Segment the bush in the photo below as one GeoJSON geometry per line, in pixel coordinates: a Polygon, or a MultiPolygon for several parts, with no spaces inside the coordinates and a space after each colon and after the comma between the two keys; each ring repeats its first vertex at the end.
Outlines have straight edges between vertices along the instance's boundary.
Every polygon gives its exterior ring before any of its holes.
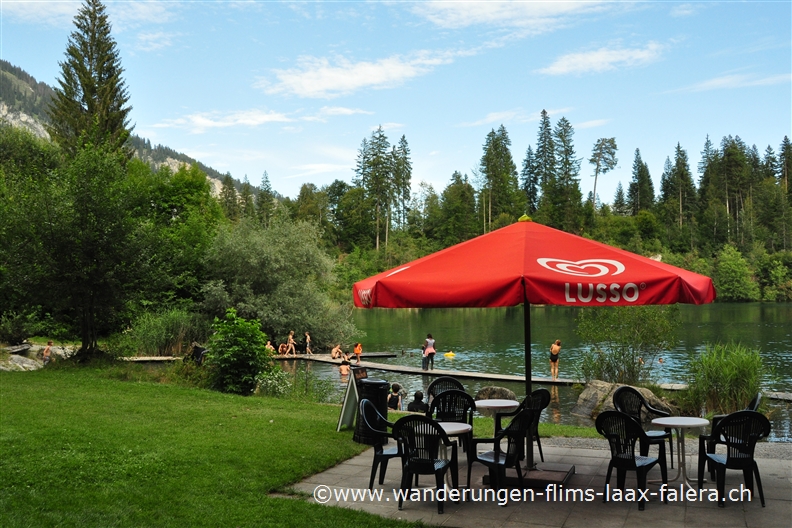
{"type": "Polygon", "coordinates": [[[256,389],[256,378],[262,372],[272,370],[271,352],[266,349],[266,335],[260,329],[259,322],[249,321],[237,316],[235,309],[229,307],[223,320],[216,318],[213,327],[215,333],[210,339],[205,365],[210,368],[214,387],[224,392],[248,395],[256,389]]]}
{"type": "Polygon", "coordinates": [[[208,335],[208,324],[200,315],[191,313],[184,309],[170,309],[159,312],[150,312],[140,315],[134,322],[130,331],[126,334],[128,338],[128,344],[121,347],[127,351],[132,349],[134,353],[151,356],[182,355],[188,351],[189,344],[194,341],[205,342],[208,335]]]}
{"type": "Polygon", "coordinates": [[[262,372],[257,376],[258,388],[257,393],[264,396],[284,397],[290,393],[292,386],[289,375],[277,366],[269,371],[262,372]]]}
{"type": "Polygon", "coordinates": [[[758,350],[748,348],[739,344],[732,343],[725,345],[719,344],[707,346],[706,350],[689,364],[688,389],[681,398],[681,402],[688,412],[698,414],[703,408],[707,414],[726,414],[743,409],[759,391],[765,370],[758,350]]]}
{"type": "Polygon", "coordinates": [[[17,345],[21,344],[29,337],[37,334],[40,330],[41,326],[37,317],[34,313],[22,314],[14,312],[8,312],[0,315],[0,341],[9,345],[17,345]]]}
{"type": "Polygon", "coordinates": [[[587,381],[597,379],[608,382],[634,385],[643,383],[651,380],[651,368],[658,353],[669,349],[674,331],[679,322],[679,313],[678,306],[664,306],[600,307],[582,310],[577,319],[577,332],[583,340],[591,345],[591,349],[583,353],[579,368],[581,377],[587,381]]]}
{"type": "Polygon", "coordinates": [[[334,397],[337,392],[335,383],[328,379],[322,379],[309,370],[308,366],[302,362],[298,366],[295,372],[289,393],[289,398],[303,401],[324,402],[328,402],[334,397]]]}

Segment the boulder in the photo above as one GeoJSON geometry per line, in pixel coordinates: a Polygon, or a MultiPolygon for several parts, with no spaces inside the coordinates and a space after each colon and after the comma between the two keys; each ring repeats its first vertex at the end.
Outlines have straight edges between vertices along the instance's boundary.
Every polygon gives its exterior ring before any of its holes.
{"type": "MultiPolygon", "coordinates": [[[[613,401],[613,393],[624,384],[613,384],[597,380],[593,380],[586,385],[571,413],[577,415],[595,418],[599,413],[610,410],[614,410],[613,401]]],[[[656,409],[670,413],[671,416],[679,416],[679,410],[666,400],[657,396],[648,389],[640,387],[633,387],[640,392],[650,406],[656,409]]],[[[650,425],[652,416],[647,416],[643,427],[650,425]]]]}
{"type": "Polygon", "coordinates": [[[27,357],[18,355],[10,355],[7,361],[0,364],[0,370],[9,371],[28,371],[37,370],[43,367],[43,363],[34,359],[31,359],[27,357]]]}

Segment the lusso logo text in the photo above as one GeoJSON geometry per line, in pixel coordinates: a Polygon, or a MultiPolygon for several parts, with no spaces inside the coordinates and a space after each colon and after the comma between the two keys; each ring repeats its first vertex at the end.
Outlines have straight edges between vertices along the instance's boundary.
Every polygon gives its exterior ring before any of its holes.
{"type": "Polygon", "coordinates": [[[565,283],[565,301],[570,303],[577,302],[585,303],[594,302],[604,303],[609,301],[614,303],[622,300],[632,303],[638,300],[640,289],[637,284],[631,283],[621,285],[617,283],[607,284],[600,283],[596,284],[590,283],[585,284],[581,283],[573,284],[565,283]]]}

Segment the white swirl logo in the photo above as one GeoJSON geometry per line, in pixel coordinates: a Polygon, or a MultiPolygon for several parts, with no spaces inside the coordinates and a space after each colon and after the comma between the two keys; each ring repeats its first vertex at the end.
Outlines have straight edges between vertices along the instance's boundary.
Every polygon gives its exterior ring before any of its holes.
{"type": "Polygon", "coordinates": [[[625,271],[625,267],[621,262],[607,259],[593,259],[581,260],[576,262],[561,259],[547,258],[541,258],[536,260],[540,265],[550,270],[560,273],[581,277],[598,277],[606,275],[618,275],[625,271]]]}
{"type": "Polygon", "coordinates": [[[331,498],[331,490],[328,486],[324,485],[318,485],[313,492],[313,496],[316,502],[322,504],[327,503],[331,498]]]}
{"type": "Polygon", "coordinates": [[[364,306],[366,306],[370,305],[371,301],[372,293],[372,289],[367,289],[365,290],[359,290],[358,293],[359,298],[361,302],[364,306]]]}

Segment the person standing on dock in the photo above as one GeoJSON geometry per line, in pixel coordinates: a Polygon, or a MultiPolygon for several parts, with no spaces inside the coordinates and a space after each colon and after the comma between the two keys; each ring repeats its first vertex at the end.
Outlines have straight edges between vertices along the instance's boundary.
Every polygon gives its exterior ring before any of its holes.
{"type": "Polygon", "coordinates": [[[292,329],[289,333],[287,340],[287,346],[286,357],[291,353],[296,358],[296,350],[295,345],[296,343],[294,339],[294,332],[292,329]]]}
{"type": "Polygon", "coordinates": [[[428,333],[423,348],[423,357],[422,366],[423,370],[428,370],[430,365],[432,370],[434,365],[434,359],[436,352],[435,343],[435,339],[433,338],[431,333],[428,333]]]}
{"type": "Polygon", "coordinates": [[[356,359],[356,364],[360,364],[362,353],[362,344],[358,342],[359,343],[356,343],[354,348],[354,352],[356,359]]]}
{"type": "Polygon", "coordinates": [[[556,340],[554,344],[551,345],[550,350],[550,362],[551,376],[553,381],[558,381],[558,365],[559,355],[561,348],[561,340],[556,340]]]}
{"type": "Polygon", "coordinates": [[[309,332],[305,331],[305,353],[307,354],[311,354],[312,356],[312,349],[311,340],[309,332]]]}

